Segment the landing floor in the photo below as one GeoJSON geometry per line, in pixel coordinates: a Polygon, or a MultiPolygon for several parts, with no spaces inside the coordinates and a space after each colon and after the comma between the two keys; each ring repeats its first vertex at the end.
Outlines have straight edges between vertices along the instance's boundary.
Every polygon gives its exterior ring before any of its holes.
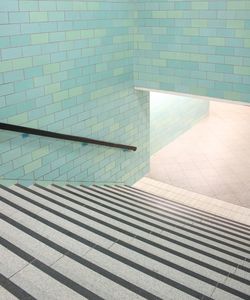
{"type": "Polygon", "coordinates": [[[223,200],[238,205],[246,207],[250,207],[250,107],[216,102],[210,102],[210,115],[174,141],[152,156],[151,161],[151,169],[148,177],[198,193],[223,200]]]}

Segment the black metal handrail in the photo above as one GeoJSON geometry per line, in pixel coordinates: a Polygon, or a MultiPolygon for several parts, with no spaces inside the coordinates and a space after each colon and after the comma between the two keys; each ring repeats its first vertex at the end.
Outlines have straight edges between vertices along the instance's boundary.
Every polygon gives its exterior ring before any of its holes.
{"type": "Polygon", "coordinates": [[[64,134],[48,131],[33,128],[25,127],[17,125],[2,123],[0,123],[0,129],[3,130],[18,132],[22,133],[35,135],[42,136],[59,139],[66,140],[74,141],[89,144],[93,144],[122,149],[136,151],[138,147],[127,145],[114,143],[83,137],[64,134]]]}

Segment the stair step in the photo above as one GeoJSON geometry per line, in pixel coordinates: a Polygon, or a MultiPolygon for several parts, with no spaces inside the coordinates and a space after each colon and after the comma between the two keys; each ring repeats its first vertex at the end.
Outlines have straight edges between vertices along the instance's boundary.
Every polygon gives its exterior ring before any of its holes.
{"type": "Polygon", "coordinates": [[[143,299],[237,299],[249,299],[250,271],[250,239],[248,227],[169,200],[126,186],[95,186],[89,187],[68,185],[61,187],[54,185],[43,187],[36,184],[28,188],[20,185],[15,185],[10,188],[0,187],[1,212],[0,212],[1,254],[0,258],[2,271],[0,295],[2,299],[28,298],[33,299],[143,299]]]}
{"type": "Polygon", "coordinates": [[[134,199],[139,197],[140,201],[142,199],[148,203],[156,205],[162,208],[166,207],[168,211],[175,212],[182,215],[185,219],[185,216],[188,217],[200,220],[200,221],[213,226],[217,226],[220,228],[230,229],[231,231],[235,231],[236,233],[240,233],[244,234],[249,237],[250,232],[250,228],[245,224],[240,223],[229,220],[219,216],[216,216],[210,213],[196,209],[186,205],[157,196],[142,190],[140,190],[134,187],[122,186],[116,186],[112,188],[120,189],[118,191],[125,191],[122,193],[128,194],[129,192],[129,196],[133,195],[134,199]]]}

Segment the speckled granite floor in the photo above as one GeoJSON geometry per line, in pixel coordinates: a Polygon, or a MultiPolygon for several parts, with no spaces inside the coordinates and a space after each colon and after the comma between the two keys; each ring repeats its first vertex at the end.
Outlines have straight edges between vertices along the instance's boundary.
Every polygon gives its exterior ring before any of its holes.
{"type": "Polygon", "coordinates": [[[208,204],[209,212],[200,208],[194,194],[188,205],[183,199],[184,192],[166,189],[163,184],[144,179],[134,186],[90,187],[54,186],[45,187],[34,185],[29,188],[18,185],[10,187],[0,187],[1,215],[0,226],[0,251],[1,281],[0,298],[6,299],[136,299],[249,299],[250,271],[249,240],[250,226],[246,222],[216,214],[208,204]],[[153,191],[161,197],[146,193],[147,188],[153,191]],[[140,184],[142,189],[137,189],[140,184]]]}

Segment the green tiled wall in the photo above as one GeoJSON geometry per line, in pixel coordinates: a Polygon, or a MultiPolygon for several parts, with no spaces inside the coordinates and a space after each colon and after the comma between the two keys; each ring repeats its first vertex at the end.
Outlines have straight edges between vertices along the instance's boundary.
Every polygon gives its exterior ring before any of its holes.
{"type": "Polygon", "coordinates": [[[97,1],[61,0],[9,0],[0,2],[0,45],[1,49],[0,74],[0,121],[25,126],[88,137],[137,146],[138,152],[127,152],[117,149],[56,140],[42,137],[30,136],[26,137],[12,132],[0,132],[0,181],[11,183],[17,179],[28,184],[33,181],[114,182],[124,182],[131,183],[137,180],[148,170],[149,148],[149,106],[148,93],[134,91],[133,76],[133,43],[134,17],[133,7],[130,1],[114,0],[97,1]]]}
{"type": "Polygon", "coordinates": [[[134,91],[134,86],[196,94],[250,102],[249,78],[250,62],[250,44],[249,1],[174,1],[90,0],[8,0],[0,2],[0,120],[4,122],[134,145],[138,146],[138,151],[134,153],[101,147],[71,143],[29,136],[25,138],[19,134],[0,132],[0,180],[47,181],[115,181],[131,183],[142,176],[148,170],[149,152],[149,95],[145,92],[134,91]]]}
{"type": "Polygon", "coordinates": [[[138,0],[136,4],[137,10],[137,30],[135,36],[135,64],[134,73],[136,86],[154,89],[180,92],[247,102],[250,102],[250,0],[198,0],[158,0],[154,1],[138,0]]]}
{"type": "Polygon", "coordinates": [[[196,123],[203,118],[208,115],[209,107],[209,102],[204,100],[196,99],[190,97],[178,96],[167,94],[151,93],[150,106],[150,151],[151,155],[158,151],[177,137],[192,127],[196,123]]]}

